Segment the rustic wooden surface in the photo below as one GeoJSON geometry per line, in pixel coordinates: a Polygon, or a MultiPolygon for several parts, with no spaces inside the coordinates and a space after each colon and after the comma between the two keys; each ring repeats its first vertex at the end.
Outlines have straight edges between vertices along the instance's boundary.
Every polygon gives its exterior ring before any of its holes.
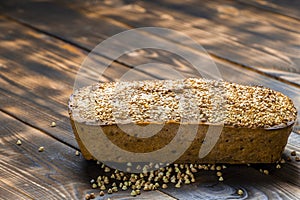
{"type": "MultiPolygon", "coordinates": [[[[37,1],[33,0],[21,1],[12,0],[0,2],[0,85],[0,134],[0,199],[83,199],[85,194],[96,190],[92,190],[88,181],[98,175],[98,166],[93,162],[87,162],[80,156],[74,156],[78,146],[74,138],[69,121],[66,107],[69,96],[72,92],[75,78],[81,63],[95,45],[107,38],[122,31],[143,26],[158,26],[182,31],[204,46],[217,64],[224,80],[246,84],[263,85],[279,91],[291,97],[299,111],[300,109],[300,30],[299,2],[293,1],[204,1],[200,3],[194,0],[182,1],[161,0],[146,1],[116,0],[94,1],[37,1]],[[45,146],[45,152],[37,152],[40,146],[45,146]],[[20,146],[16,145],[18,138],[24,143],[20,146]],[[49,126],[52,121],[57,123],[56,127],[49,126]]],[[[196,183],[177,189],[169,189],[143,193],[140,199],[300,199],[300,163],[293,161],[285,164],[281,170],[275,170],[273,165],[263,166],[271,170],[271,176],[262,175],[258,170],[261,166],[231,166],[224,171],[224,182],[219,183],[213,172],[200,172],[196,183]],[[236,189],[243,189],[244,195],[239,197],[236,193],[236,189]]],[[[186,76],[192,76],[196,72],[183,60],[176,57],[170,57],[163,51],[148,50],[138,51],[134,54],[121,56],[107,71],[100,81],[111,81],[119,78],[134,66],[149,62],[166,62],[174,64],[174,68],[186,76]]],[[[297,122],[283,156],[288,156],[294,149],[300,156],[300,126],[297,122]]],[[[167,78],[166,74],[154,67],[133,72],[144,79],[154,78],[167,78]]],[[[199,53],[195,50],[177,42],[176,38],[158,38],[154,35],[146,35],[159,41],[169,41],[190,53],[199,53]]],[[[129,199],[128,191],[100,198],[129,199]]],[[[100,64],[108,58],[100,54],[98,60],[100,64]]]]}

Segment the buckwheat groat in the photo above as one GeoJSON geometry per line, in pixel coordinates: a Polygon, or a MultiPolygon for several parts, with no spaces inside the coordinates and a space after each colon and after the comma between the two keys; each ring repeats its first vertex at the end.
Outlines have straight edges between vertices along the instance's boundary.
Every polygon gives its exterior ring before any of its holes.
{"type": "MultiPolygon", "coordinates": [[[[176,162],[209,163],[271,163],[279,160],[295,121],[297,112],[291,100],[283,94],[264,87],[254,86],[246,86],[227,82],[193,78],[181,80],[155,80],[124,82],[99,83],[74,91],[69,102],[69,112],[72,126],[83,155],[87,159],[93,159],[93,155],[89,152],[87,146],[89,142],[82,143],[81,138],[86,134],[96,134],[100,127],[108,139],[120,148],[130,152],[152,152],[160,149],[169,144],[176,134],[179,128],[183,126],[188,130],[196,127],[196,135],[190,146],[176,162]],[[219,127],[224,126],[214,147],[205,157],[199,158],[199,150],[205,142],[206,134],[209,126],[219,127]],[[143,126],[152,125],[140,135],[135,134],[136,125],[143,126]]],[[[91,141],[92,146],[96,141],[91,141]]]]}

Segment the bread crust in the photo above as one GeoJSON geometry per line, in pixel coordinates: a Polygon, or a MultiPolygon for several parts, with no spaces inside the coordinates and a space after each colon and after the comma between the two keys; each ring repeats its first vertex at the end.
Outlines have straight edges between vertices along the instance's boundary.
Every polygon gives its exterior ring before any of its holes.
{"type": "MultiPolygon", "coordinates": [[[[199,124],[197,134],[192,143],[185,153],[176,160],[175,163],[228,163],[232,164],[255,163],[273,163],[279,160],[286,144],[292,129],[293,123],[288,126],[274,129],[267,129],[259,128],[255,129],[243,128],[237,128],[225,126],[223,128],[219,139],[214,147],[206,157],[199,159],[198,154],[207,132],[208,125],[204,124],[199,124]]],[[[83,143],[81,139],[86,134],[100,134],[104,133],[114,144],[125,150],[132,152],[148,152],[151,150],[156,150],[165,145],[174,135],[178,129],[179,123],[167,123],[163,129],[157,134],[157,137],[137,140],[125,133],[116,125],[99,126],[95,125],[87,125],[83,123],[74,121],[71,116],[71,124],[78,144],[85,159],[90,160],[96,160],[83,143]]],[[[92,144],[96,141],[91,140],[86,142],[92,144]]],[[[109,152],[109,147],[105,150],[109,152]]]]}
{"type": "MultiPolygon", "coordinates": [[[[195,137],[191,139],[191,144],[175,162],[178,163],[228,163],[232,164],[255,163],[273,163],[279,160],[286,144],[295,121],[295,117],[290,120],[271,126],[254,127],[240,126],[236,124],[228,123],[222,124],[222,130],[215,145],[205,157],[199,158],[199,152],[203,145],[207,140],[206,136],[209,126],[216,127],[221,126],[220,124],[207,121],[203,122],[192,123],[169,120],[164,122],[151,122],[147,121],[131,122],[123,125],[129,130],[137,125],[142,126],[146,126],[150,124],[155,128],[163,124],[163,128],[153,136],[146,138],[139,138],[129,135],[120,128],[117,123],[105,123],[95,120],[92,122],[79,117],[78,113],[74,114],[73,99],[72,95],[69,104],[69,112],[71,125],[75,136],[84,158],[88,160],[95,159],[94,152],[92,153],[90,149],[103,141],[96,141],[92,138],[97,138],[98,134],[103,134],[114,144],[125,151],[132,152],[143,153],[152,152],[162,148],[167,145],[174,138],[178,131],[179,127],[184,127],[187,132],[192,129],[196,131],[195,137]]],[[[104,147],[108,153],[113,150],[108,145],[104,147]]],[[[291,113],[296,116],[296,111],[291,113]]],[[[110,161],[109,156],[107,156],[107,161],[110,161]]],[[[286,101],[291,103],[290,98],[286,101]]],[[[181,141],[177,141],[179,145],[181,141]]]]}

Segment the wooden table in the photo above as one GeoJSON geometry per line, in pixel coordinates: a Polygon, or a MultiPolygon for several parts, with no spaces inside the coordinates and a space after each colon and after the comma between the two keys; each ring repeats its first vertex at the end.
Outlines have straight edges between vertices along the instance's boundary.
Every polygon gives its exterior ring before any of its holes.
{"type": "MultiPolygon", "coordinates": [[[[89,181],[99,175],[99,166],[74,154],[78,148],[68,119],[67,106],[68,99],[73,90],[73,86],[76,75],[82,61],[97,44],[110,36],[129,29],[147,26],[163,27],[181,31],[203,45],[218,65],[224,80],[240,83],[262,85],[279,91],[291,97],[299,111],[300,107],[300,2],[291,0],[283,1],[275,0],[249,1],[204,1],[188,0],[184,2],[177,0],[128,1],[116,0],[97,1],[93,0],[79,1],[39,1],[35,0],[21,1],[12,0],[0,2],[0,77],[0,122],[0,199],[83,199],[86,193],[94,192],[98,195],[98,190],[92,190],[89,181]],[[44,146],[44,152],[38,152],[39,146],[44,146]],[[50,122],[56,122],[56,127],[50,127],[50,122]],[[23,145],[16,145],[17,140],[21,140],[23,145]]],[[[275,166],[230,166],[224,172],[224,182],[218,182],[214,172],[204,171],[199,173],[196,183],[177,189],[172,188],[143,193],[139,198],[148,199],[300,199],[300,163],[295,161],[292,156],[292,161],[275,170],[275,166]],[[271,171],[268,176],[259,172],[259,168],[267,168],[271,171]],[[245,193],[240,197],[236,193],[239,188],[245,193]]],[[[162,52],[154,54],[151,50],[137,51],[135,56],[124,55],[113,64],[102,81],[110,81],[137,65],[143,60],[161,62],[167,59],[162,52]]],[[[290,137],[284,153],[285,157],[295,150],[300,156],[300,125],[297,123],[290,137]]],[[[180,59],[169,59],[176,69],[188,74],[193,73],[186,70],[184,61],[180,59]]],[[[130,199],[129,191],[106,196],[97,199],[130,199]]],[[[175,38],[160,38],[176,43],[175,38]]],[[[178,45],[182,48],[186,48],[184,43],[178,45]]]]}

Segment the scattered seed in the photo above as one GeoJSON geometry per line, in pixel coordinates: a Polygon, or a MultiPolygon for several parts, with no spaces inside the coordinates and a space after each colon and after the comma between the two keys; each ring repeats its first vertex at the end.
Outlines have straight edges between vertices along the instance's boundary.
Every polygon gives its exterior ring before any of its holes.
{"type": "Polygon", "coordinates": [[[42,146],[40,147],[39,147],[38,151],[41,152],[45,151],[44,150],[44,147],[42,146]]]}
{"type": "Polygon", "coordinates": [[[122,188],[122,190],[125,190],[123,191],[127,190],[127,186],[125,185],[123,185],[122,188]]]}
{"type": "Polygon", "coordinates": [[[276,166],[276,169],[280,169],[281,167],[280,163],[279,165],[278,163],[276,166]]]}
{"type": "Polygon", "coordinates": [[[132,196],[136,196],[137,194],[135,190],[132,190],[130,194],[132,196]]]}
{"type": "Polygon", "coordinates": [[[265,175],[269,175],[269,171],[267,170],[263,170],[263,172],[265,175]]]}
{"type": "Polygon", "coordinates": [[[76,151],[75,154],[77,156],[81,155],[80,154],[79,151],[76,151]]]}
{"type": "Polygon", "coordinates": [[[221,177],[222,176],[222,172],[219,171],[215,174],[219,177],[221,177]]]}
{"type": "Polygon", "coordinates": [[[141,193],[139,189],[135,190],[137,195],[140,195],[141,193]]]}
{"type": "Polygon", "coordinates": [[[217,170],[219,171],[223,168],[221,166],[217,166],[216,169],[217,170]]]}
{"type": "Polygon", "coordinates": [[[191,183],[189,179],[185,179],[184,185],[185,184],[190,184],[191,183]]]}
{"type": "Polygon", "coordinates": [[[168,187],[167,184],[163,184],[162,187],[164,189],[166,189],[168,187]]]}
{"type": "Polygon", "coordinates": [[[196,173],[197,171],[197,169],[193,167],[191,168],[191,172],[196,173]]]}
{"type": "Polygon", "coordinates": [[[112,194],[113,192],[111,188],[109,188],[107,192],[108,194],[112,194]]]}
{"type": "Polygon", "coordinates": [[[95,183],[93,183],[92,186],[93,189],[97,188],[99,186],[95,183]]]}
{"type": "Polygon", "coordinates": [[[296,156],[296,151],[292,151],[291,154],[291,156],[296,156]]]}
{"type": "Polygon", "coordinates": [[[106,189],[105,185],[101,185],[100,190],[105,191],[103,190],[107,190],[106,189]]]}
{"type": "Polygon", "coordinates": [[[296,156],[295,159],[295,161],[299,162],[300,161],[300,157],[296,156]]]}
{"type": "Polygon", "coordinates": [[[104,182],[105,184],[109,184],[109,178],[108,177],[104,177],[104,182]]]}
{"type": "Polygon", "coordinates": [[[181,181],[179,180],[177,184],[175,186],[176,188],[180,188],[181,186],[181,181]]]}
{"type": "Polygon", "coordinates": [[[288,159],[286,160],[290,162],[291,160],[291,158],[289,156],[285,159],[288,159]]]}
{"type": "Polygon", "coordinates": [[[219,177],[219,179],[217,179],[221,182],[224,181],[223,177],[221,177],[223,176],[219,177]]]}
{"type": "Polygon", "coordinates": [[[104,172],[107,172],[105,173],[110,172],[110,168],[109,167],[105,167],[104,172]]]}
{"type": "Polygon", "coordinates": [[[104,191],[100,191],[99,195],[102,196],[106,195],[105,194],[104,191]]]}
{"type": "Polygon", "coordinates": [[[112,188],[112,192],[118,192],[118,188],[116,186],[112,188]]]}
{"type": "Polygon", "coordinates": [[[95,198],[95,194],[94,193],[90,193],[90,199],[94,199],[95,198]]]}
{"type": "Polygon", "coordinates": [[[19,145],[23,144],[22,143],[21,140],[17,140],[16,144],[19,145]]]}
{"type": "Polygon", "coordinates": [[[52,121],[54,122],[51,122],[50,126],[52,127],[56,127],[56,122],[52,121]]]}
{"type": "Polygon", "coordinates": [[[244,192],[242,191],[244,190],[239,189],[237,192],[238,195],[242,196],[244,192]]]}
{"type": "Polygon", "coordinates": [[[89,200],[90,198],[90,194],[86,194],[85,197],[86,200],[89,200]]]}

